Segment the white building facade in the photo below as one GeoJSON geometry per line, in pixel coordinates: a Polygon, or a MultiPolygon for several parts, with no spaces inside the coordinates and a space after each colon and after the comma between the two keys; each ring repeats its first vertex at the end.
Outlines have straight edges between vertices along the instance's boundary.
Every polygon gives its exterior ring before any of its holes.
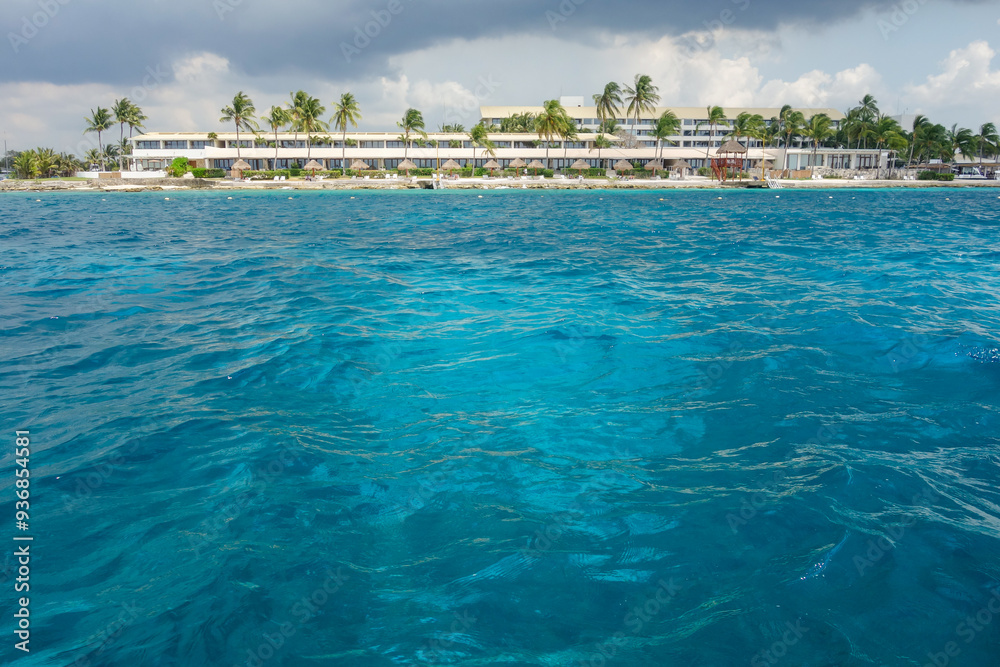
{"type": "MultiPolygon", "coordinates": [[[[489,132],[494,152],[488,155],[482,147],[474,145],[467,133],[429,132],[427,139],[411,134],[408,146],[398,132],[353,132],[313,134],[311,147],[304,133],[274,132],[234,132],[151,132],[133,138],[132,169],[144,171],[162,169],[181,156],[197,167],[230,169],[238,158],[248,162],[254,170],[286,169],[316,159],[325,169],[343,169],[359,159],[374,169],[394,169],[405,157],[421,168],[435,168],[450,159],[464,166],[481,166],[492,158],[505,168],[514,160],[539,160],[552,169],[565,169],[579,159],[596,168],[610,168],[616,161],[627,160],[639,169],[652,160],[685,160],[693,169],[708,165],[721,144],[732,134],[731,119],[744,112],[761,115],[768,124],[781,110],[764,108],[725,108],[728,121],[711,128],[705,119],[706,109],[685,107],[662,107],[640,116],[639,123],[622,115],[617,122],[632,137],[623,141],[619,135],[601,135],[595,106],[564,106],[577,127],[577,139],[564,141],[557,138],[547,144],[538,134],[489,132]],[[669,109],[681,120],[679,133],[658,145],[651,135],[655,119],[669,109]],[[603,136],[615,144],[610,148],[597,149],[594,144],[596,137],[603,136]]],[[[820,149],[814,152],[811,147],[795,140],[789,148],[764,146],[760,140],[739,138],[748,149],[743,162],[749,170],[768,160],[774,170],[809,168],[815,166],[841,170],[863,170],[887,167],[889,151],[873,149],[820,149]]],[[[504,119],[516,114],[539,114],[543,107],[507,107],[483,106],[480,113],[487,126],[499,127],[504,119]]],[[[800,109],[807,118],[817,113],[827,113],[836,127],[845,117],[834,109],[800,109]]],[[[582,98],[566,98],[567,102],[582,102],[582,98]]]]}

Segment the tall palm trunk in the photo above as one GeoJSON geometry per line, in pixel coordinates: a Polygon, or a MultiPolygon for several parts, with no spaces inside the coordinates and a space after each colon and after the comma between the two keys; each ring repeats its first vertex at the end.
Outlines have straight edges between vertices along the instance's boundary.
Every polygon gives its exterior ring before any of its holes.
{"type": "Polygon", "coordinates": [[[345,127],[342,134],[342,164],[341,166],[344,171],[345,176],[347,167],[346,162],[346,120],[345,122],[345,127]]]}
{"type": "Polygon", "coordinates": [[[279,145],[278,131],[277,127],[274,128],[275,140],[275,155],[274,162],[271,168],[276,171],[277,170],[277,166],[279,151],[279,145]]]}

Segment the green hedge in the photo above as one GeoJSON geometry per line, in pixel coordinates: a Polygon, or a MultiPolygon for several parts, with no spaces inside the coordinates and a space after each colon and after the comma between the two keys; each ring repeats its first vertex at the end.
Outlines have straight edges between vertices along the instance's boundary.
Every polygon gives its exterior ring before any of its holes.
{"type": "Polygon", "coordinates": [[[196,168],[190,171],[195,178],[224,178],[227,172],[223,169],[214,169],[196,168]]]}
{"type": "Polygon", "coordinates": [[[949,173],[939,173],[928,170],[926,171],[921,171],[918,175],[918,180],[933,181],[953,181],[956,175],[949,173]]]}

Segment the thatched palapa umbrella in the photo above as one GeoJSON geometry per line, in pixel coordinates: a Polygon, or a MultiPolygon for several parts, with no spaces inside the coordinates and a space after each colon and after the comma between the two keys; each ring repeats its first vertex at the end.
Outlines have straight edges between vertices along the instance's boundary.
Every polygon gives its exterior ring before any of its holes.
{"type": "Polygon", "coordinates": [[[448,159],[441,167],[442,169],[450,171],[459,170],[461,169],[461,165],[452,159],[448,159]]]}
{"type": "Polygon", "coordinates": [[[544,164],[538,160],[534,160],[528,164],[527,167],[528,168],[534,169],[534,175],[537,176],[537,170],[540,168],[544,170],[546,168],[544,164]]]}
{"type": "Polygon", "coordinates": [[[243,171],[251,169],[251,165],[243,160],[241,159],[232,165],[231,170],[235,172],[239,172],[240,174],[238,178],[242,178],[242,173],[243,171]]]}
{"type": "Polygon", "coordinates": [[[582,170],[590,168],[590,164],[586,162],[581,159],[579,159],[571,165],[570,169],[578,170],[580,176],[582,176],[582,170]]]}
{"type": "Polygon", "coordinates": [[[686,161],[682,159],[674,160],[670,168],[678,171],[683,180],[684,170],[691,169],[691,165],[686,161]]]}
{"type": "Polygon", "coordinates": [[[614,171],[630,171],[634,169],[634,166],[629,162],[625,160],[619,160],[614,166],[614,171]]]}
{"type": "Polygon", "coordinates": [[[417,165],[408,159],[406,159],[397,166],[397,170],[405,170],[407,173],[407,177],[409,177],[409,171],[413,169],[418,169],[417,165]]]}
{"type": "Polygon", "coordinates": [[[517,158],[509,164],[509,168],[518,169],[527,167],[527,163],[525,163],[521,158],[517,158]]]}
{"type": "Polygon", "coordinates": [[[310,170],[312,171],[312,176],[315,177],[315,171],[318,169],[323,169],[323,167],[318,161],[314,160],[310,160],[306,165],[304,165],[303,169],[310,170]]]}
{"type": "Polygon", "coordinates": [[[494,169],[499,169],[500,165],[496,161],[491,159],[483,165],[483,169],[490,169],[490,176],[492,177],[494,169]]]}
{"type": "Polygon", "coordinates": [[[351,170],[362,171],[370,169],[368,164],[356,158],[352,163],[350,167],[351,170]]]}
{"type": "Polygon", "coordinates": [[[655,177],[657,170],[663,170],[664,166],[662,162],[658,159],[650,162],[645,165],[645,170],[652,170],[655,177]]]}

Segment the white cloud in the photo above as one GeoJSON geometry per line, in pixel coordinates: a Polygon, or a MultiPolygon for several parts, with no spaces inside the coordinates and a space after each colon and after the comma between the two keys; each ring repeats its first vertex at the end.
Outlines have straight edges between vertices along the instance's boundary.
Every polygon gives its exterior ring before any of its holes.
{"type": "Polygon", "coordinates": [[[227,58],[208,52],[197,54],[193,54],[175,62],[172,66],[175,80],[189,84],[206,79],[221,79],[230,72],[230,62],[227,58]]]}
{"type": "Polygon", "coordinates": [[[996,103],[1000,88],[1000,71],[991,69],[992,60],[996,54],[986,41],[974,41],[964,48],[951,51],[947,59],[941,62],[942,73],[929,76],[923,84],[906,86],[907,93],[921,103],[937,102],[943,99],[961,99],[969,102],[978,101],[996,103]]]}
{"type": "Polygon", "coordinates": [[[858,100],[866,94],[871,93],[878,97],[884,90],[882,77],[871,65],[863,64],[832,74],[819,70],[807,72],[794,81],[789,82],[778,79],[768,81],[761,88],[757,96],[758,103],[765,106],[781,106],[788,103],[794,106],[844,108],[856,104],[858,100]]]}

